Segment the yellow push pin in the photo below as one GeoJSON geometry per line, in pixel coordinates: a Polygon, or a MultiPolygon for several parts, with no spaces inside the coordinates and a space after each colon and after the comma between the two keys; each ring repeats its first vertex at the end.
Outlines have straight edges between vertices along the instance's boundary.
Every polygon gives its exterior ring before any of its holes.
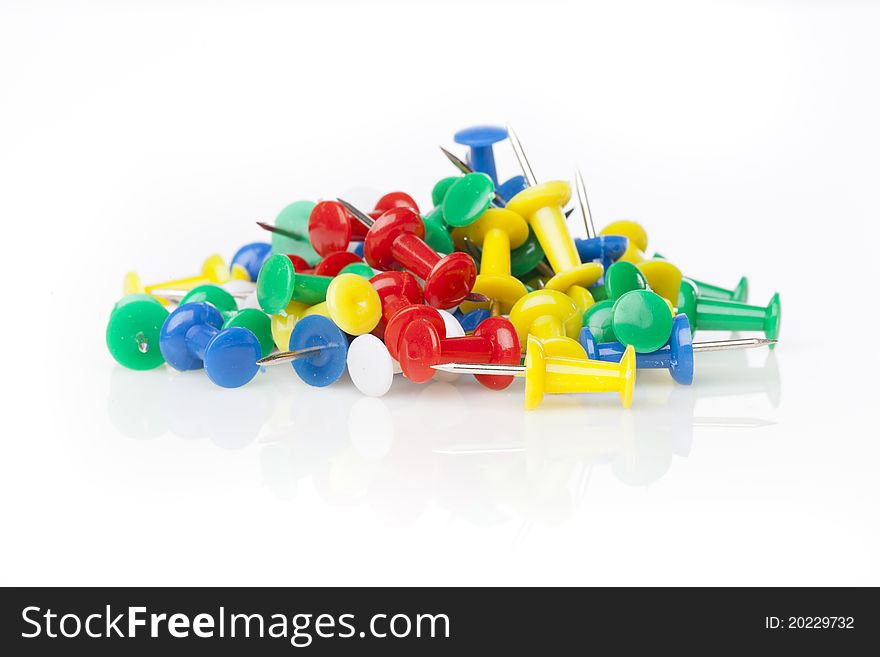
{"type": "Polygon", "coordinates": [[[295,301],[291,301],[283,313],[270,315],[271,321],[271,329],[273,340],[280,351],[287,351],[289,348],[290,336],[297,321],[304,317],[306,313],[310,308],[308,305],[295,301]]]}
{"type": "Polygon", "coordinates": [[[529,336],[524,365],[480,364],[453,363],[434,365],[434,369],[461,374],[482,374],[512,376],[526,379],[524,406],[526,410],[532,410],[540,404],[545,394],[556,394],[602,392],[618,392],[623,408],[629,408],[632,403],[636,374],[636,355],[631,345],[627,347],[620,362],[613,363],[566,356],[554,355],[553,348],[547,348],[537,337],[529,336]]]}
{"type": "Polygon", "coordinates": [[[677,305],[678,297],[678,291],[681,285],[682,273],[676,266],[662,259],[650,258],[645,253],[648,242],[648,237],[643,227],[636,222],[629,220],[618,220],[607,225],[600,231],[600,235],[618,235],[626,237],[628,241],[626,250],[619,260],[632,263],[638,267],[645,277],[650,288],[657,294],[665,299],[673,306],[677,305]]]}
{"type": "MultiPolygon", "coordinates": [[[[453,232],[453,238],[482,248],[480,270],[471,292],[483,294],[493,302],[493,313],[508,314],[513,304],[528,293],[524,283],[511,275],[511,250],[519,247],[528,239],[529,229],[525,220],[519,215],[507,209],[489,208],[473,223],[464,227],[456,228],[453,232]]],[[[459,306],[464,313],[488,305],[466,301],[459,306]]]]}
{"type": "Polygon", "coordinates": [[[546,282],[545,287],[575,296],[580,307],[586,308],[592,305],[592,297],[587,289],[598,281],[604,271],[600,263],[582,263],[566,223],[563,208],[572,195],[569,183],[562,181],[554,181],[538,184],[518,138],[509,124],[508,135],[529,187],[516,195],[508,202],[507,208],[525,218],[534,232],[555,274],[546,282]]]}
{"type": "Polygon", "coordinates": [[[517,331],[521,344],[526,344],[528,336],[532,335],[543,340],[547,339],[566,338],[576,341],[583,321],[583,316],[574,300],[570,297],[556,290],[542,289],[529,293],[521,298],[512,306],[509,316],[517,331]]]}
{"type": "Polygon", "coordinates": [[[144,286],[136,272],[129,272],[124,276],[123,287],[124,294],[143,293],[151,294],[153,291],[173,289],[178,290],[189,290],[202,284],[223,284],[233,279],[249,281],[250,277],[246,269],[236,264],[230,272],[221,255],[215,254],[210,256],[204,261],[200,274],[193,276],[144,286]]]}

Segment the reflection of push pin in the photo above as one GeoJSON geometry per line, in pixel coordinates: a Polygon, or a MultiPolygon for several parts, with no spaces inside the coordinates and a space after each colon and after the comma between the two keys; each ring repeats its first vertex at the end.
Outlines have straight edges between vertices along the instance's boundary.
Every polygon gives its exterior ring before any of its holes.
{"type": "Polygon", "coordinates": [[[262,355],[259,341],[251,331],[240,327],[223,328],[224,318],[214,306],[205,302],[196,302],[182,305],[169,315],[162,327],[159,338],[159,345],[163,356],[168,364],[175,369],[183,371],[204,368],[210,380],[217,385],[229,388],[239,387],[250,381],[260,369],[255,363],[262,355]]]}
{"type": "MultiPolygon", "coordinates": [[[[527,240],[529,233],[528,225],[521,217],[508,209],[489,209],[484,211],[477,221],[466,227],[456,229],[454,236],[461,236],[482,249],[480,270],[473,287],[473,292],[484,294],[491,300],[498,302],[500,314],[507,314],[514,303],[528,293],[522,282],[511,275],[511,250],[521,246],[527,240]]],[[[464,302],[461,307],[463,312],[467,312],[477,306],[471,302],[464,302]]]]}
{"type": "Polygon", "coordinates": [[[586,234],[586,239],[574,239],[575,245],[581,260],[585,262],[600,262],[607,273],[609,267],[623,255],[627,248],[627,240],[626,236],[610,235],[597,235],[590,211],[585,185],[580,170],[575,170],[575,186],[586,234]]]}
{"type": "Polygon", "coordinates": [[[571,192],[568,183],[561,181],[548,182],[539,185],[517,137],[508,125],[509,137],[529,187],[508,201],[507,208],[525,218],[534,231],[555,274],[546,284],[546,288],[567,293],[575,286],[584,292],[600,278],[603,272],[602,264],[595,263],[582,263],[566,224],[563,206],[568,202],[571,192]]]}
{"type": "Polygon", "coordinates": [[[115,360],[124,367],[136,370],[148,370],[160,366],[164,361],[159,345],[159,338],[162,326],[169,313],[153,296],[142,294],[129,294],[121,298],[114,306],[111,312],[106,331],[106,342],[108,349],[115,360]]]}
{"type": "MultiPolygon", "coordinates": [[[[671,336],[664,346],[651,353],[636,353],[636,367],[643,369],[668,369],[673,379],[683,385],[689,385],[693,382],[694,370],[694,353],[704,351],[717,351],[731,349],[741,349],[772,345],[776,341],[754,338],[736,339],[693,343],[690,326],[686,315],[680,314],[674,318],[671,336]]],[[[584,327],[581,331],[579,341],[590,359],[611,362],[619,362],[627,348],[620,342],[597,343],[588,328],[584,327]]]]}
{"type": "Polygon", "coordinates": [[[345,370],[348,340],[345,334],[328,318],[318,315],[306,316],[295,324],[290,337],[289,350],[259,359],[256,365],[271,365],[289,362],[301,380],[312,386],[324,387],[338,380],[345,370]]]}
{"type": "Polygon", "coordinates": [[[467,254],[456,252],[442,257],[424,242],[424,224],[416,211],[406,207],[391,208],[374,221],[349,204],[341,201],[355,216],[370,226],[365,242],[365,258],[368,264],[376,269],[387,270],[400,266],[407,269],[425,281],[423,293],[426,302],[430,305],[441,308],[449,308],[459,305],[469,294],[476,277],[476,267],[472,258],[467,254]]]}
{"type": "Polygon", "coordinates": [[[512,376],[526,379],[525,394],[525,409],[530,410],[538,406],[545,394],[583,393],[592,392],[617,392],[625,409],[631,406],[636,375],[635,354],[632,348],[628,346],[619,364],[564,356],[555,356],[549,348],[545,353],[545,347],[539,339],[530,335],[524,365],[476,365],[457,363],[434,365],[434,369],[463,374],[512,376]]]}
{"type": "MultiPolygon", "coordinates": [[[[472,336],[444,338],[430,322],[419,321],[410,323],[403,332],[399,351],[399,360],[404,376],[418,383],[430,380],[436,374],[433,365],[455,361],[475,363],[520,364],[520,345],[515,328],[508,319],[494,316],[481,323],[472,336]]],[[[477,375],[477,379],[485,386],[491,389],[499,390],[508,387],[513,379],[507,376],[477,375]]]]}
{"type": "Polygon", "coordinates": [[[701,330],[748,331],[762,331],[768,339],[774,340],[778,338],[781,318],[781,307],[779,293],[774,294],[767,307],[762,307],[720,299],[699,297],[696,286],[690,281],[684,280],[681,285],[678,306],[679,311],[687,315],[694,332],[701,330]]]}
{"type": "Polygon", "coordinates": [[[455,142],[469,147],[468,163],[473,170],[487,174],[504,198],[511,198],[525,188],[526,184],[523,176],[515,176],[499,186],[494,156],[493,145],[507,138],[507,130],[501,127],[491,126],[475,126],[461,130],[455,134],[453,138],[455,142]]]}

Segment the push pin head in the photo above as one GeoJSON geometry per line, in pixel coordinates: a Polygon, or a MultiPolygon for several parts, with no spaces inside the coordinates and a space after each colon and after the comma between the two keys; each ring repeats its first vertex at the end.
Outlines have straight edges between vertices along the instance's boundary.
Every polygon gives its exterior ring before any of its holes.
{"type": "Polygon", "coordinates": [[[159,339],[162,326],[169,313],[155,298],[144,293],[126,295],[115,304],[111,312],[106,331],[106,344],[112,356],[121,365],[132,370],[147,370],[156,368],[165,362],[160,350],[159,339]]]}
{"type": "Polygon", "coordinates": [[[386,394],[392,385],[394,372],[394,362],[385,344],[378,338],[371,334],[364,334],[355,338],[349,346],[347,357],[347,366],[350,377],[356,388],[364,395],[375,397],[380,397],[386,394]]]}
{"type": "Polygon", "coordinates": [[[490,206],[495,198],[495,189],[492,180],[484,173],[475,172],[466,175],[455,182],[448,190],[442,203],[443,219],[448,226],[459,227],[470,225],[480,217],[490,206]]]}
{"type": "Polygon", "coordinates": [[[669,338],[672,330],[673,317],[669,306],[663,298],[649,290],[634,290],[624,294],[615,300],[611,313],[613,332],[616,339],[625,345],[630,345],[639,353],[653,352],[663,346],[669,338]]]}
{"type": "Polygon", "coordinates": [[[299,239],[290,237],[280,232],[273,232],[272,239],[272,246],[274,254],[292,254],[302,257],[313,267],[321,257],[313,248],[308,240],[308,228],[310,215],[316,204],[310,201],[297,201],[285,207],[275,219],[274,226],[290,234],[303,237],[299,239]]]}
{"type": "Polygon", "coordinates": [[[371,332],[378,324],[381,318],[382,310],[380,298],[377,292],[368,280],[358,275],[349,273],[336,276],[329,285],[326,295],[327,309],[335,324],[346,333],[350,335],[360,335],[371,332]]]}
{"type": "Polygon", "coordinates": [[[612,316],[612,312],[614,305],[614,300],[606,299],[596,303],[585,312],[582,319],[582,326],[590,330],[591,334],[600,342],[611,342],[616,340],[613,327],[612,316]]]}
{"type": "Polygon", "coordinates": [[[174,368],[182,371],[204,368],[210,380],[217,385],[229,388],[239,387],[250,381],[259,370],[255,361],[261,357],[261,346],[255,335],[247,329],[236,327],[222,329],[224,319],[220,312],[211,304],[204,302],[182,304],[167,317],[160,334],[160,348],[167,363],[174,368]]]}
{"type": "Polygon", "coordinates": [[[311,211],[308,220],[308,236],[311,246],[320,256],[324,257],[337,252],[345,252],[353,238],[359,237],[361,241],[366,232],[362,225],[353,217],[341,203],[332,200],[318,202],[311,211]]]}
{"type": "Polygon", "coordinates": [[[286,255],[276,254],[266,260],[258,276],[256,288],[258,300],[262,309],[269,314],[277,314],[283,311],[291,301],[299,301],[308,305],[313,305],[325,301],[327,287],[333,279],[329,277],[297,273],[291,260],[286,255]]]}
{"type": "Polygon", "coordinates": [[[507,131],[504,127],[490,126],[474,126],[458,131],[453,138],[456,143],[470,147],[469,160],[470,166],[476,171],[487,174],[496,185],[498,181],[492,145],[507,138],[507,131]]]}
{"type": "Polygon", "coordinates": [[[289,362],[301,380],[310,385],[317,387],[324,387],[338,380],[345,370],[348,345],[348,337],[328,318],[318,314],[306,316],[296,323],[290,336],[289,351],[271,355],[257,361],[257,365],[270,365],[289,362]]]}
{"type": "Polygon", "coordinates": [[[530,333],[540,338],[566,337],[576,339],[580,329],[582,318],[574,301],[563,293],[553,290],[544,289],[529,293],[517,301],[510,310],[510,319],[516,329],[521,344],[525,344],[530,333]]]}
{"type": "Polygon", "coordinates": [[[363,263],[362,259],[354,253],[349,251],[338,251],[328,254],[317,264],[314,270],[315,275],[332,277],[337,275],[347,266],[357,263],[363,263]]]}
{"type": "Polygon", "coordinates": [[[415,200],[410,195],[400,191],[387,193],[379,199],[375,205],[374,209],[374,213],[377,217],[389,210],[393,208],[408,208],[419,214],[420,210],[415,200]]]}
{"type": "Polygon", "coordinates": [[[235,253],[231,261],[231,269],[233,270],[238,267],[244,270],[247,274],[250,281],[256,281],[260,269],[265,261],[272,253],[272,248],[271,244],[263,242],[253,242],[244,245],[235,253]]]}

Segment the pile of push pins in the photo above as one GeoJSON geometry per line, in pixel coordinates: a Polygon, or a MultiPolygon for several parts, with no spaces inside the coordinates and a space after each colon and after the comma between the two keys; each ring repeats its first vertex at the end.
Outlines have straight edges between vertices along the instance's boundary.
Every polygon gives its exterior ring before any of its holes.
{"type": "Polygon", "coordinates": [[[204,369],[213,383],[230,389],[246,384],[266,365],[289,362],[302,381],[319,388],[336,382],[347,369],[354,384],[365,395],[381,396],[389,390],[396,372],[416,383],[428,382],[438,370],[473,375],[486,387],[500,391],[518,377],[525,377],[525,408],[536,408],[545,394],[617,392],[625,408],[631,405],[637,368],[667,368],[676,382],[687,385],[694,380],[694,352],[776,344],[780,322],[780,301],[777,293],[766,307],[747,304],[748,280],[744,279],[732,290],[690,278],[658,254],[647,256],[648,236],[638,223],[618,220],[595,232],[581,174],[574,175],[577,197],[588,237],[573,240],[566,223],[571,190],[567,181],[537,182],[516,134],[509,128],[471,127],[455,134],[455,141],[470,148],[465,162],[443,148],[444,153],[463,175],[441,179],[432,189],[433,209],[423,214],[408,193],[392,192],[379,199],[372,211],[364,212],[342,199],[318,202],[300,201],[285,207],[273,225],[259,224],[272,233],[272,243],[253,242],[237,250],[229,268],[218,255],[207,258],[199,275],[144,287],[136,274],[125,275],[123,298],[113,307],[105,336],[110,353],[122,366],[143,371],[166,363],[176,370],[204,369]],[[524,175],[498,183],[492,144],[509,138],[524,175]],[[696,330],[757,331],[766,337],[692,342],[696,330]]]}

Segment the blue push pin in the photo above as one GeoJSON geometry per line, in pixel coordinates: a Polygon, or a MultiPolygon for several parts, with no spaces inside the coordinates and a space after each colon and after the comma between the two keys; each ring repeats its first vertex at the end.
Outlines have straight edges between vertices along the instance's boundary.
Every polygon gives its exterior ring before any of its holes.
{"type": "Polygon", "coordinates": [[[471,334],[476,329],[478,325],[491,316],[490,310],[483,308],[477,308],[469,312],[456,316],[463,330],[467,334],[471,334]]]}
{"type": "Polygon", "coordinates": [[[167,363],[175,369],[182,371],[204,368],[210,380],[217,385],[228,388],[240,387],[249,382],[259,370],[256,360],[262,356],[259,340],[250,330],[240,327],[221,328],[225,320],[219,310],[208,302],[194,302],[181,305],[167,317],[161,329],[159,339],[160,350],[167,363]]]}
{"type": "Polygon", "coordinates": [[[475,126],[458,131],[453,138],[456,143],[468,146],[470,150],[467,160],[472,170],[488,174],[495,185],[497,194],[503,199],[509,199],[525,189],[527,185],[525,179],[522,175],[517,175],[500,185],[498,180],[493,148],[493,144],[501,141],[509,137],[506,128],[494,126],[475,126]]]}
{"type": "MultiPolygon", "coordinates": [[[[686,315],[680,314],[674,318],[672,332],[667,343],[657,351],[646,353],[636,353],[636,367],[644,369],[669,369],[672,378],[679,384],[689,385],[693,382],[694,370],[694,353],[702,351],[717,351],[721,350],[751,348],[775,344],[776,340],[757,338],[734,339],[693,343],[690,325],[686,315]]],[[[597,343],[588,327],[583,327],[579,336],[579,342],[586,352],[589,359],[610,362],[620,362],[626,347],[619,342],[597,343]]]]}
{"type": "MultiPolygon", "coordinates": [[[[623,236],[609,235],[597,235],[592,219],[584,182],[580,170],[575,170],[575,184],[578,201],[587,235],[587,239],[574,239],[575,245],[582,262],[600,262],[603,266],[605,271],[625,253],[628,243],[627,238],[623,236]]],[[[599,279],[598,284],[602,283],[604,275],[599,279]]]]}
{"type": "Polygon", "coordinates": [[[289,351],[271,355],[256,361],[256,365],[273,365],[290,361],[297,374],[305,383],[317,387],[325,387],[338,380],[345,371],[349,343],[348,336],[343,332],[329,319],[320,315],[308,315],[295,324],[289,340],[289,351]]]}
{"type": "Polygon", "coordinates": [[[231,268],[237,265],[247,271],[251,281],[256,281],[260,270],[264,262],[272,253],[272,247],[270,243],[260,242],[252,242],[245,245],[238,249],[234,255],[231,262],[231,268]]]}

